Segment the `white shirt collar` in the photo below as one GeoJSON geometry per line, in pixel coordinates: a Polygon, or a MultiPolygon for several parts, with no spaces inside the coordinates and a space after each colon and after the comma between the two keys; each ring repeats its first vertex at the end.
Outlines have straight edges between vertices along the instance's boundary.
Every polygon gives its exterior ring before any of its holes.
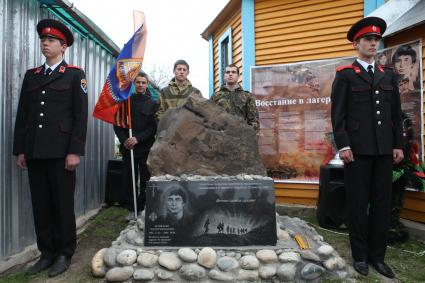
{"type": "Polygon", "coordinates": [[[376,71],[375,70],[375,62],[374,60],[370,63],[364,61],[358,58],[356,59],[359,64],[367,71],[368,69],[366,68],[370,65],[372,65],[372,72],[376,71]]]}
{"type": "Polygon", "coordinates": [[[53,72],[57,67],[58,66],[63,62],[63,58],[62,60],[55,64],[51,66],[48,65],[46,61],[44,64],[45,68],[46,71],[49,67],[52,71],[53,72]]]}

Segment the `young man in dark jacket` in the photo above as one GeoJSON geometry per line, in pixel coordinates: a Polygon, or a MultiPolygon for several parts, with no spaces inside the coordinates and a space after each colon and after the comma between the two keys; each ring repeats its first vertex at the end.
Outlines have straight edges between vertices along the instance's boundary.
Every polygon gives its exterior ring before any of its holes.
{"type": "Polygon", "coordinates": [[[134,81],[136,92],[130,97],[130,106],[132,129],[132,137],[129,137],[129,129],[116,126],[114,126],[114,130],[120,142],[120,151],[123,157],[122,177],[123,183],[124,203],[126,207],[130,212],[127,220],[134,218],[134,205],[131,161],[130,150],[134,151],[134,169],[136,186],[140,174],[140,190],[136,188],[138,213],[144,209],[145,201],[145,194],[146,182],[150,177],[146,162],[151,147],[155,140],[156,127],[155,114],[157,107],[156,102],[151,99],[150,93],[147,87],[149,82],[146,73],[139,73],[134,81]]]}

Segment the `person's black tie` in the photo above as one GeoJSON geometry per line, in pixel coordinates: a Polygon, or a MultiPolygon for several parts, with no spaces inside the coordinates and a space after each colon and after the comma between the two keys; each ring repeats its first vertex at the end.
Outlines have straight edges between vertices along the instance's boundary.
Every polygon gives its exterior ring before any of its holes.
{"type": "Polygon", "coordinates": [[[50,68],[48,68],[46,69],[44,74],[47,76],[48,76],[52,73],[52,69],[50,68]]]}
{"type": "Polygon", "coordinates": [[[372,65],[368,65],[367,70],[367,71],[373,81],[374,76],[373,67],[372,65]]]}

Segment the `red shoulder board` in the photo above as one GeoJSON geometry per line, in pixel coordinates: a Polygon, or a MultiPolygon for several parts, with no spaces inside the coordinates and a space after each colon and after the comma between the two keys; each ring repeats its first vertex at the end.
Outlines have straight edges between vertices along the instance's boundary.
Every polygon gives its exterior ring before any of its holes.
{"type": "Polygon", "coordinates": [[[80,70],[82,69],[78,66],[71,65],[67,65],[68,68],[76,69],[80,70]]]}
{"type": "Polygon", "coordinates": [[[377,65],[379,71],[383,73],[384,73],[384,70],[381,65],[377,65]]]}
{"type": "Polygon", "coordinates": [[[341,66],[336,69],[337,72],[341,71],[345,69],[353,69],[357,74],[361,72],[360,68],[356,66],[350,65],[346,65],[348,66],[341,66]]]}
{"type": "Polygon", "coordinates": [[[337,72],[341,71],[345,69],[352,69],[355,67],[352,65],[348,65],[346,66],[341,66],[336,69],[337,72]]]}
{"type": "Polygon", "coordinates": [[[42,71],[42,67],[37,67],[29,70],[32,71],[34,70],[34,74],[37,74],[41,72],[42,71]]]}

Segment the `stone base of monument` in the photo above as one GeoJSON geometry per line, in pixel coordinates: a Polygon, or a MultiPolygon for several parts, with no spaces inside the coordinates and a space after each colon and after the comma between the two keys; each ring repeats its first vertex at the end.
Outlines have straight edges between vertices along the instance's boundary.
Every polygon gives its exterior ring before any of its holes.
{"type": "MultiPolygon", "coordinates": [[[[181,178],[170,176],[152,178],[148,190],[147,203],[155,199],[156,205],[151,205],[146,208],[146,215],[136,221],[131,221],[109,248],[100,249],[92,259],[92,272],[94,276],[104,278],[111,282],[131,281],[170,282],[218,282],[222,281],[233,282],[247,281],[264,282],[320,282],[323,278],[345,280],[353,276],[352,270],[331,246],[314,229],[301,219],[277,215],[274,211],[270,215],[267,203],[273,201],[274,209],[274,193],[272,199],[267,197],[270,178],[250,175],[233,176],[209,177],[185,176],[181,178]],[[191,221],[181,222],[177,229],[165,220],[165,211],[161,214],[159,209],[166,204],[169,195],[179,196],[179,193],[169,194],[181,190],[177,185],[182,185],[187,194],[183,196],[185,205],[191,204],[191,221]],[[274,221],[272,230],[268,225],[265,216],[274,221]],[[236,216],[240,216],[241,222],[233,221],[236,216]],[[251,186],[243,191],[243,184],[251,186]],[[193,204],[194,199],[198,199],[198,205],[193,204]],[[186,234],[189,242],[182,240],[186,234]],[[260,200],[256,205],[252,200],[260,200]],[[263,217],[255,218],[258,213],[263,217]],[[235,243],[244,243],[235,247],[235,243]],[[229,200],[239,200],[234,203],[229,200]],[[254,216],[251,222],[247,220],[254,216]],[[189,244],[195,240],[195,245],[189,244]],[[194,191],[199,192],[191,196],[194,191]]],[[[175,196],[168,201],[176,201],[175,196]]]]}

